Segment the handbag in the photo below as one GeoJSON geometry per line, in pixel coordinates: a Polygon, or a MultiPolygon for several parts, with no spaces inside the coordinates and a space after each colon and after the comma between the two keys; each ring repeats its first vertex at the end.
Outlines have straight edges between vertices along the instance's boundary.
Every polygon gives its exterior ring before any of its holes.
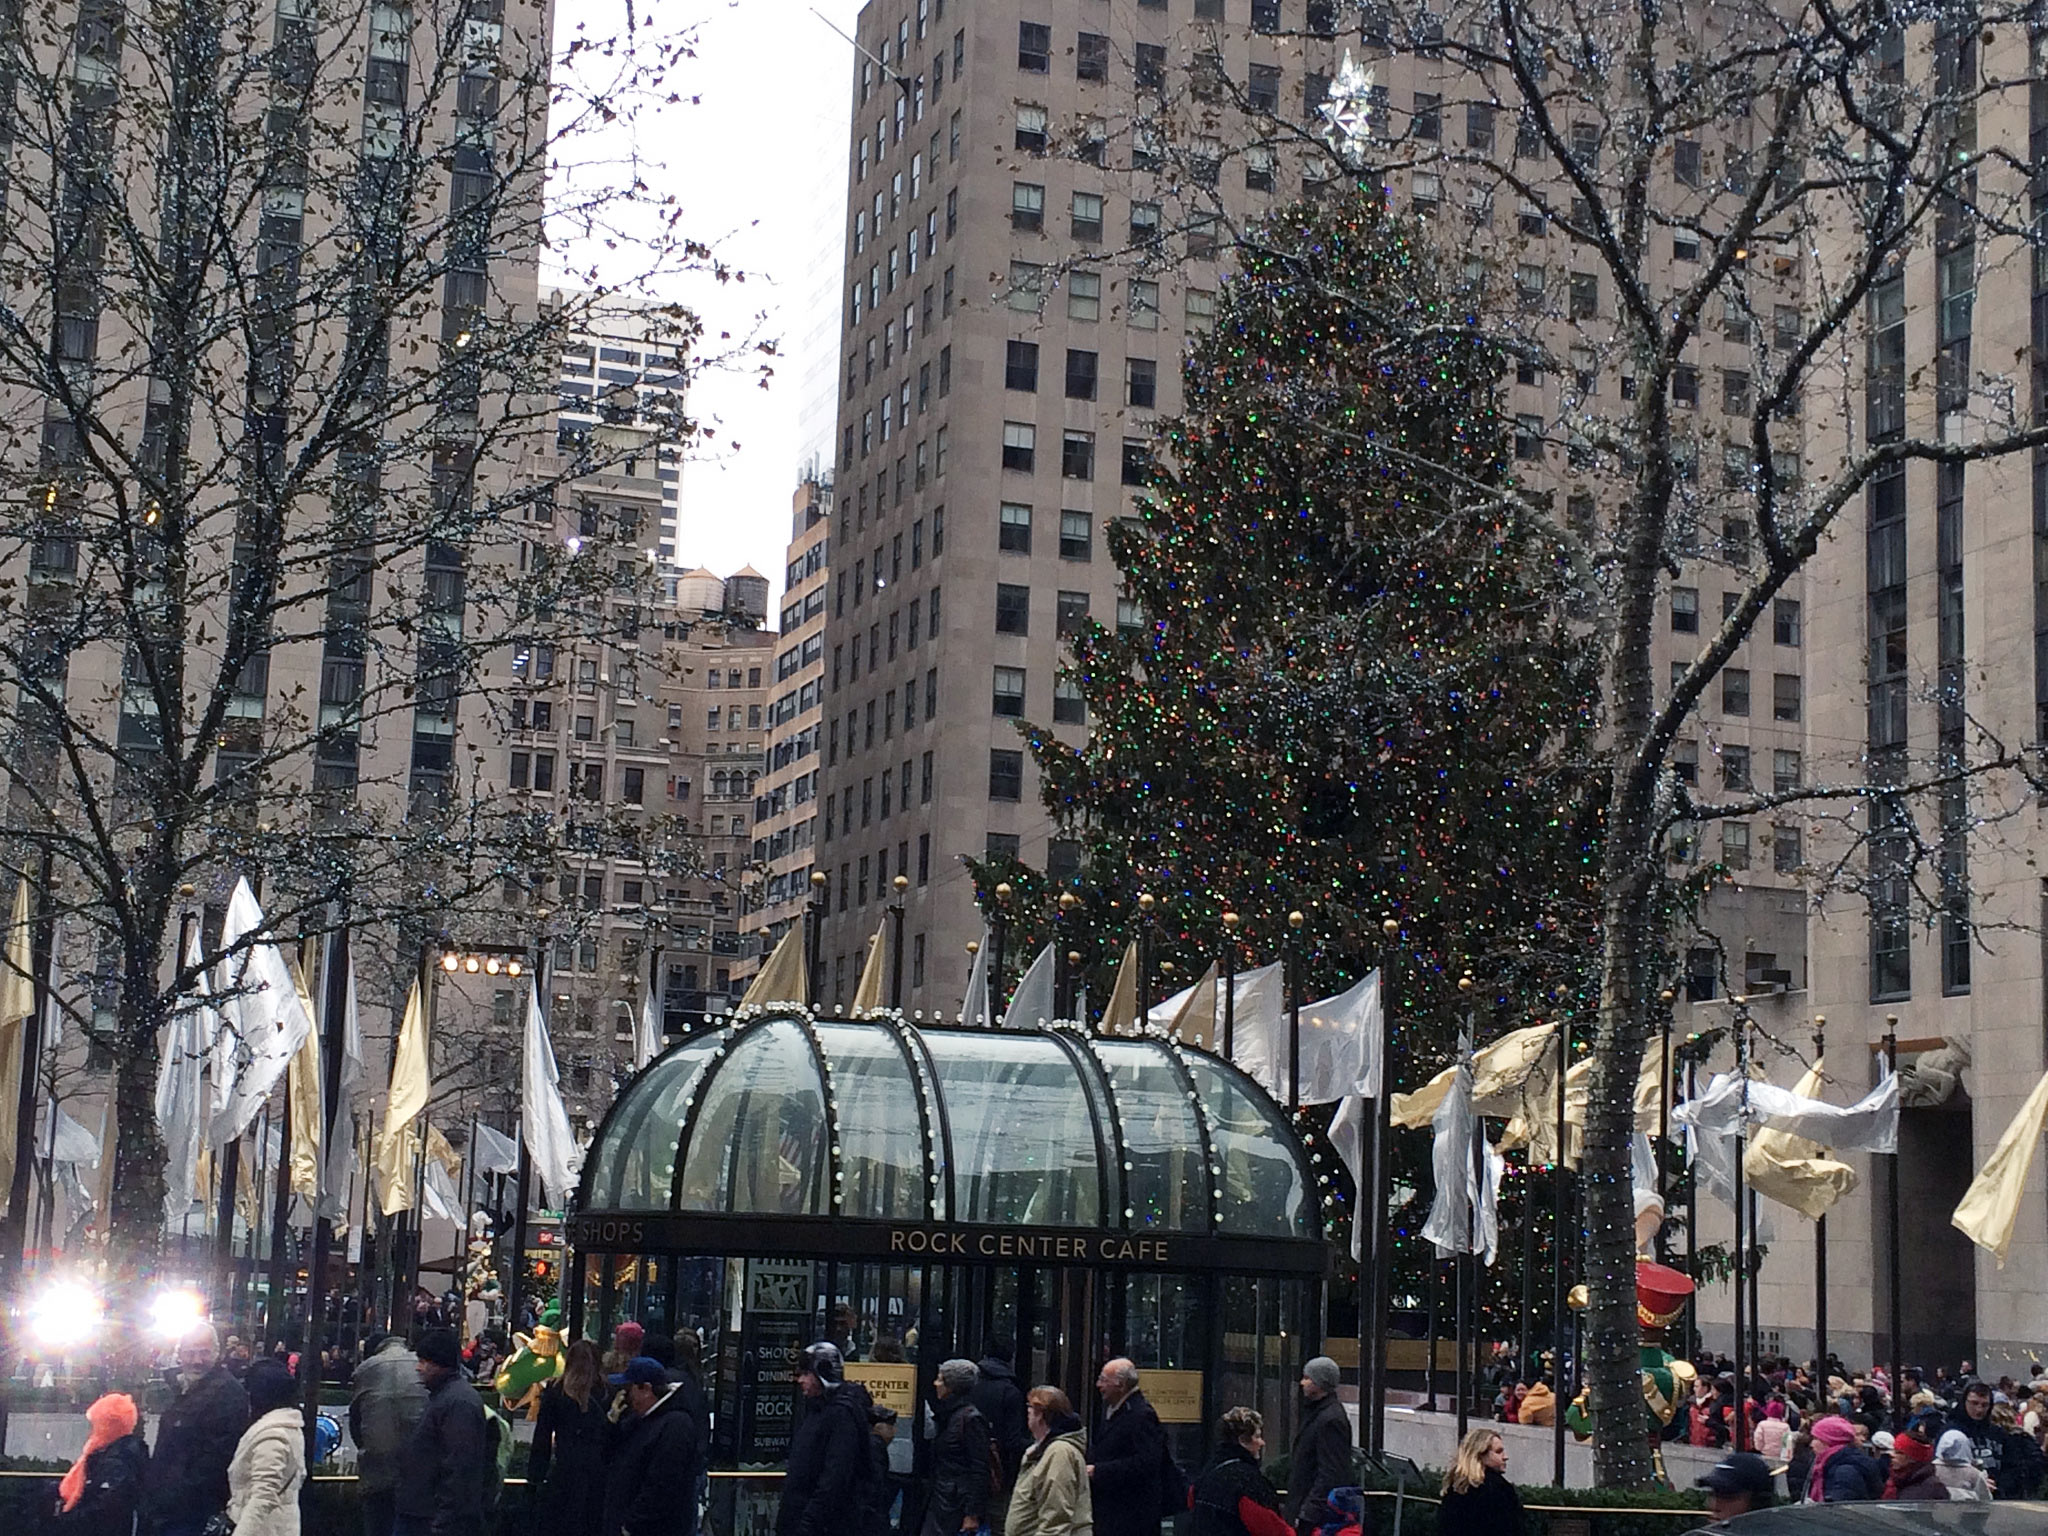
{"type": "Polygon", "coordinates": [[[235,1529],[235,1520],[224,1509],[211,1516],[202,1529],[201,1536],[233,1536],[235,1529]]]}

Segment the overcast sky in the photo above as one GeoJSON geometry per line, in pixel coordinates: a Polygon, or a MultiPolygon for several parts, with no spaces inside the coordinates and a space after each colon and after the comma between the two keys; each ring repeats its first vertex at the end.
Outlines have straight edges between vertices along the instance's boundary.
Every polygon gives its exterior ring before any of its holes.
{"type": "MultiPolygon", "coordinates": [[[[645,49],[650,26],[658,43],[686,30],[694,35],[697,56],[678,65],[668,82],[682,102],[644,113],[603,142],[573,151],[616,166],[633,154],[650,189],[675,197],[687,235],[714,245],[723,262],[746,273],[744,283],[678,276],[663,282],[661,296],[691,303],[704,318],[713,347],[720,333],[772,336],[783,351],[767,390],[748,371],[714,371],[701,378],[690,399],[691,414],[717,428],[716,448],[704,451],[685,469],[678,557],[725,574],[751,563],[780,588],[791,498],[805,449],[799,423],[807,358],[825,352],[824,376],[836,371],[837,233],[844,200],[843,167],[853,49],[801,0],[633,0],[633,21],[645,49]]],[[[625,33],[629,0],[574,0],[556,7],[558,56],[580,27],[591,38],[625,33]]],[[[628,282],[638,273],[637,257],[585,242],[559,253],[570,272],[593,263],[606,282],[628,282]]],[[[816,9],[851,34],[860,0],[816,0],[816,9]]]]}

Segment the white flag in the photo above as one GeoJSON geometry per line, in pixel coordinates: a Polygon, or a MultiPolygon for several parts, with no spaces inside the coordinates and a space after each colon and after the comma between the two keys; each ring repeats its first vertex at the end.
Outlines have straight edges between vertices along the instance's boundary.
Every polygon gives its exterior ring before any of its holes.
{"type": "Polygon", "coordinates": [[[1329,1136],[1334,1148],[1352,1178],[1356,1196],[1350,1243],[1351,1256],[1356,1260],[1362,1260],[1364,1248],[1363,1235],[1371,1216],[1372,1194],[1362,1183],[1364,1168],[1364,1142],[1368,1131],[1364,1098],[1354,1095],[1343,1098],[1330,1126],[1329,1136]]]}
{"type": "Polygon", "coordinates": [[[985,1027],[990,1023],[988,975],[990,948],[990,932],[984,924],[971,967],[960,1018],[962,1024],[972,1027],[985,1027]]]}
{"type": "Polygon", "coordinates": [[[644,991],[635,1037],[635,1070],[644,1069],[660,1054],[664,1046],[664,1034],[662,1020],[656,1005],[655,989],[651,977],[644,991]]]}
{"type": "Polygon", "coordinates": [[[478,1174],[510,1174],[516,1172],[518,1160],[517,1142],[489,1126],[479,1123],[475,1126],[474,1168],[478,1174]]]}
{"type": "Polygon", "coordinates": [[[559,1087],[558,1071],[536,986],[530,990],[523,1055],[521,1132],[549,1199],[558,1207],[566,1205],[573,1191],[577,1150],[559,1087]]]}
{"type": "Polygon", "coordinates": [[[1002,1021],[1003,1029],[1033,1028],[1052,1019],[1054,1014],[1054,947],[1048,943],[1034,959],[1019,981],[1002,1021]]]}
{"type": "MultiPolygon", "coordinates": [[[[1834,1149],[1888,1153],[1896,1150],[1899,1107],[1897,1078],[1887,1074],[1877,1087],[1852,1106],[1836,1106],[1766,1082],[1752,1080],[1747,1086],[1747,1129],[1766,1127],[1834,1149]]],[[[1721,1073],[1695,1098],[1673,1107],[1672,1121],[1721,1136],[1735,1135],[1745,1122],[1743,1082],[1735,1073],[1721,1073]]]]}
{"type": "Polygon", "coordinates": [[[1480,1130],[1474,1119],[1471,1072],[1462,1065],[1432,1120],[1434,1135],[1432,1161],[1436,1192],[1423,1233],[1441,1256],[1475,1252],[1473,1202],[1478,1202],[1476,1248],[1482,1263],[1492,1265],[1497,1245],[1497,1195],[1502,1159],[1489,1145],[1484,1150],[1479,1171],[1474,1169],[1474,1135],[1480,1130]]]}
{"type": "MultiPolygon", "coordinates": [[[[204,1076],[220,1021],[211,1001],[204,970],[196,970],[197,1001],[180,1008],[165,1030],[153,1103],[165,1149],[165,1214],[167,1225],[176,1230],[188,1215],[194,1194],[205,1111],[204,1076]]],[[[196,969],[202,954],[196,927],[181,958],[186,966],[196,969]]]]}
{"type": "Polygon", "coordinates": [[[97,1164],[100,1156],[100,1139],[62,1108],[45,1099],[38,1105],[34,1143],[40,1154],[48,1155],[54,1164],[97,1164]],[[56,1116],[54,1140],[51,1131],[51,1115],[53,1108],[56,1116]]]}
{"type": "Polygon", "coordinates": [[[1276,1100],[1286,1102],[1291,1078],[1298,1076],[1301,1104],[1332,1103],[1351,1095],[1376,1096],[1379,1087],[1382,1004],[1377,970],[1340,995],[1303,1005],[1300,1016],[1298,1067],[1292,1062],[1296,1041],[1291,1012],[1285,1007],[1283,969],[1277,964],[1236,977],[1232,1054],[1235,1064],[1259,1081],[1276,1100]]]}
{"type": "MultiPolygon", "coordinates": [[[[259,940],[229,960],[229,985],[220,1009],[232,1046],[225,1100],[211,1127],[211,1140],[221,1144],[241,1134],[249,1126],[313,1028],[286,958],[274,943],[259,940]]],[[[225,950],[264,927],[264,918],[245,876],[239,880],[229,902],[221,944],[225,950]]],[[[216,1098],[222,1095],[223,1085],[216,1082],[216,1098]]],[[[223,1064],[217,1051],[216,1069],[223,1064]]]]}

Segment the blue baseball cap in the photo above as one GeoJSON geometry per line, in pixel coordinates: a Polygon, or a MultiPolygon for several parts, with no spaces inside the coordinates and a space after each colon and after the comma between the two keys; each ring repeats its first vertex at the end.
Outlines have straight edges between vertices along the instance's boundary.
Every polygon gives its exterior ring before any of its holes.
{"type": "Polygon", "coordinates": [[[608,1377],[609,1384],[614,1387],[622,1387],[634,1384],[641,1384],[653,1386],[666,1385],[668,1380],[666,1370],[659,1361],[644,1355],[631,1359],[622,1371],[608,1377]]]}

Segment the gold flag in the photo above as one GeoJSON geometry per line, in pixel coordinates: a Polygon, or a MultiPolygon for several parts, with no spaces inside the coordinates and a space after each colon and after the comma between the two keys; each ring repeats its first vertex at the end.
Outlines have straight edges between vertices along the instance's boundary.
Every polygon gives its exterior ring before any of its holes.
{"type": "Polygon", "coordinates": [[[1138,945],[1134,939],[1128,944],[1120,965],[1109,1000],[1102,1016],[1100,1032],[1105,1035],[1124,1035],[1137,1033],[1138,1011],[1137,995],[1138,945]]]}
{"type": "Polygon", "coordinates": [[[437,1125],[427,1124],[424,1148],[426,1156],[439,1163],[452,1180],[460,1181],[462,1173],[462,1159],[437,1125]]]}
{"type": "Polygon", "coordinates": [[[801,917],[791,923],[785,934],[753,980],[742,1000],[742,1006],[767,1004],[776,1002],[808,1004],[808,969],[804,940],[804,923],[801,917]]]}
{"type": "Polygon", "coordinates": [[[2007,1128],[1952,1215],[1952,1224],[1979,1246],[1991,1251],[2002,1269],[2007,1256],[2023,1191],[2048,1118],[2048,1074],[2044,1074],[2007,1128]]]}
{"type": "Polygon", "coordinates": [[[885,933],[888,920],[885,916],[872,937],[851,1005],[851,1011],[855,1016],[883,1008],[883,959],[886,947],[885,933]]]}
{"type": "MultiPolygon", "coordinates": [[[[322,1136],[321,1076],[322,1068],[319,1029],[317,1023],[308,1032],[289,1068],[288,1097],[291,1132],[290,1175],[292,1190],[318,1210],[322,1136]]],[[[291,967],[293,982],[309,1019],[318,1020],[302,968],[295,961],[291,967]]]]}
{"type": "MultiPolygon", "coordinates": [[[[1852,1167],[1828,1157],[1824,1148],[1809,1140],[1767,1126],[1757,1130],[1744,1154],[1744,1171],[1748,1186],[1761,1195],[1793,1208],[1811,1220],[1817,1220],[1857,1186],[1858,1178],[1852,1167]]],[[[1822,1099],[1823,1063],[1817,1060],[1792,1090],[1798,1097],[1822,1099]]]]}
{"type": "Polygon", "coordinates": [[[412,1186],[417,1139],[412,1121],[425,1110],[430,1091],[426,1027],[421,987],[416,980],[410,990],[400,1030],[388,1096],[385,1120],[374,1154],[376,1184],[381,1212],[387,1216],[413,1207],[412,1186]]]}
{"type": "MultiPolygon", "coordinates": [[[[1476,1111],[1489,1115],[1514,1115],[1521,1106],[1522,1091],[1532,1074],[1540,1072],[1547,1056],[1554,1067],[1556,1026],[1544,1024],[1515,1030],[1480,1050],[1475,1057],[1473,1093],[1476,1111]]],[[[1393,1095],[1391,1124],[1399,1128],[1418,1128],[1428,1126],[1455,1079],[1456,1067],[1447,1068],[1413,1093],[1393,1095]]]]}
{"type": "Polygon", "coordinates": [[[1217,991],[1218,965],[1213,960],[1203,973],[1169,1026],[1169,1034],[1183,1043],[1206,1049],[1212,1048],[1217,1028],[1217,991]]]}

